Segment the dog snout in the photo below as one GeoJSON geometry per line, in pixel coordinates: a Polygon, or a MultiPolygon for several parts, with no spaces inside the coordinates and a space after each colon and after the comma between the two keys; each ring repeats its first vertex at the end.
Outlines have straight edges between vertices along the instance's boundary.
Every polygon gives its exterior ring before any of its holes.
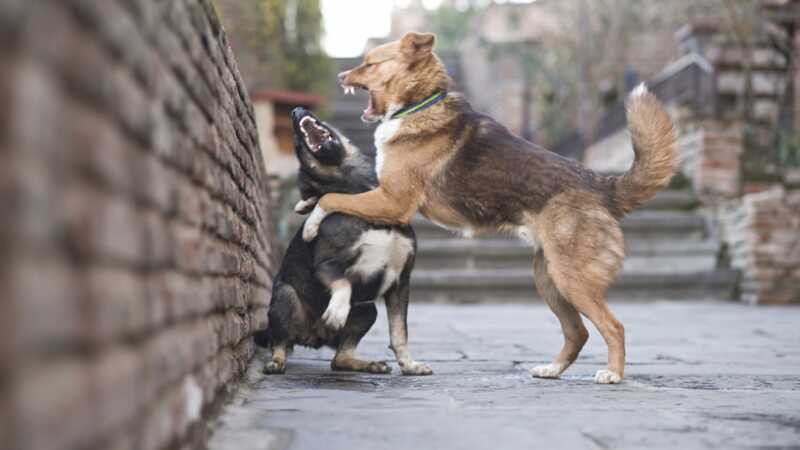
{"type": "Polygon", "coordinates": [[[293,120],[298,120],[308,114],[308,110],[307,110],[303,107],[297,107],[292,110],[291,116],[292,115],[293,120]]]}
{"type": "Polygon", "coordinates": [[[350,71],[346,71],[339,73],[337,76],[340,84],[344,84],[345,82],[345,80],[348,75],[350,71]]]}

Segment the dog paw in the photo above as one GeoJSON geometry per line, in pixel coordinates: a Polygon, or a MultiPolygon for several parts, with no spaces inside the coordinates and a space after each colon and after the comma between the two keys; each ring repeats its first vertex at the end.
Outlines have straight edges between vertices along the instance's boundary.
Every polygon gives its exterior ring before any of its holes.
{"type": "Polygon", "coordinates": [[[601,369],[596,372],[594,379],[596,384],[616,384],[620,383],[622,379],[619,375],[614,372],[607,369],[601,369]]]}
{"type": "Polygon", "coordinates": [[[531,375],[536,378],[541,378],[552,379],[559,378],[563,371],[563,367],[559,364],[551,363],[544,365],[536,366],[529,371],[531,375]]]}
{"type": "Polygon", "coordinates": [[[390,366],[384,362],[380,361],[371,361],[369,363],[364,371],[369,373],[380,374],[389,374],[392,370],[390,366]]]}
{"type": "Polygon", "coordinates": [[[328,327],[334,330],[341,330],[345,324],[350,311],[350,307],[348,303],[337,302],[331,301],[331,302],[322,317],[323,323],[328,327]]]}
{"type": "Polygon", "coordinates": [[[434,374],[433,373],[432,369],[426,364],[415,361],[410,361],[412,362],[401,365],[401,371],[403,375],[412,376],[422,376],[434,374]]]}
{"type": "Polygon", "coordinates": [[[285,363],[279,362],[272,360],[265,364],[263,371],[266,374],[281,374],[285,372],[285,363]]]}
{"type": "Polygon", "coordinates": [[[316,205],[318,201],[318,197],[310,197],[307,199],[298,201],[294,207],[294,211],[298,214],[304,215],[310,213],[316,205]]]}

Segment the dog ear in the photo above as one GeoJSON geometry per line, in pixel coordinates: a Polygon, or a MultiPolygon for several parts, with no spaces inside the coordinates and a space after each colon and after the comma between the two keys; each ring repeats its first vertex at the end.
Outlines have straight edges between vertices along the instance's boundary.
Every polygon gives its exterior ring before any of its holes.
{"type": "Polygon", "coordinates": [[[427,56],[431,53],[436,40],[436,35],[432,33],[424,33],[408,32],[401,38],[400,43],[401,53],[407,58],[412,61],[420,59],[427,56]]]}

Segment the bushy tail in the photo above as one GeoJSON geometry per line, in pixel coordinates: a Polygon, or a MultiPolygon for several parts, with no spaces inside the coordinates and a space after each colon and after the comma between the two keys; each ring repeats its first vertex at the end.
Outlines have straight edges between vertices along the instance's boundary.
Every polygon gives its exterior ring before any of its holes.
{"type": "Polygon", "coordinates": [[[647,90],[646,85],[642,84],[629,95],[626,105],[626,113],[635,156],[633,164],[629,171],[615,180],[617,203],[624,213],[628,213],[653,197],[657,192],[668,184],[673,174],[676,155],[677,138],[672,122],[663,106],[655,96],[647,90]]]}

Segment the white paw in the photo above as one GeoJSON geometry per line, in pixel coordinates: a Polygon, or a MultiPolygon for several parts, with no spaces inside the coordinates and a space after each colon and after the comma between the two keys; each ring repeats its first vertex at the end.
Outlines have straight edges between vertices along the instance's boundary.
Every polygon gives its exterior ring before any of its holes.
{"type": "Polygon", "coordinates": [[[601,369],[596,372],[594,380],[598,384],[616,384],[621,382],[622,378],[617,374],[607,369],[601,369]]]}
{"type": "Polygon", "coordinates": [[[310,212],[311,208],[317,204],[318,198],[316,197],[310,197],[310,198],[303,200],[298,201],[294,207],[294,211],[299,214],[306,214],[310,212]]]}
{"type": "Polygon", "coordinates": [[[327,214],[318,204],[312,212],[304,224],[302,237],[306,242],[310,242],[317,236],[319,229],[320,224],[327,215],[327,214]]]}
{"type": "Polygon", "coordinates": [[[431,368],[425,364],[416,361],[412,361],[401,365],[401,371],[403,375],[430,375],[434,373],[431,368]]]}
{"type": "Polygon", "coordinates": [[[343,328],[349,314],[349,305],[342,307],[328,307],[322,317],[322,319],[326,326],[335,330],[339,330],[343,328]]]}
{"type": "Polygon", "coordinates": [[[322,317],[323,322],[330,328],[337,330],[343,329],[350,311],[351,285],[345,279],[334,282],[331,299],[322,317]]]}
{"type": "Polygon", "coordinates": [[[562,365],[554,363],[544,365],[536,366],[530,370],[530,374],[534,377],[539,378],[559,378],[564,369],[562,365]]]}

